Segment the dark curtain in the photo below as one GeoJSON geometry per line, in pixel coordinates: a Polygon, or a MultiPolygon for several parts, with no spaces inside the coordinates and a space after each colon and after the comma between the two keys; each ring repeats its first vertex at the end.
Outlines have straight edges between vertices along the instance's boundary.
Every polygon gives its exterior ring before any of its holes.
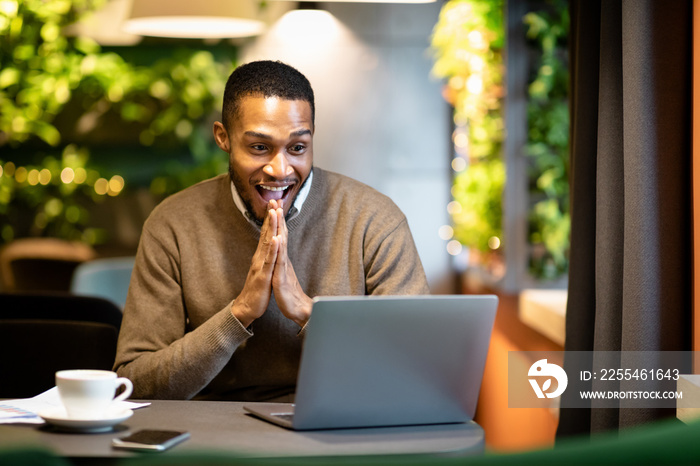
{"type": "MultiPolygon", "coordinates": [[[[692,0],[571,0],[571,196],[572,224],[569,287],[566,326],[566,351],[691,351],[691,203],[690,164],[692,0]]],[[[637,425],[676,414],[666,409],[561,409],[558,437],[580,433],[592,433],[637,425]]]]}

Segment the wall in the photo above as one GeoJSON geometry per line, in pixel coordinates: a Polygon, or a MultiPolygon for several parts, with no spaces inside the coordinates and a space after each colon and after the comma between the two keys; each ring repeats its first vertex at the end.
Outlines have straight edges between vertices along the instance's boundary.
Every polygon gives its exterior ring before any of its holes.
{"type": "MultiPolygon", "coordinates": [[[[508,361],[510,352],[539,351],[555,352],[553,358],[563,354],[563,347],[523,323],[519,317],[519,295],[502,293],[492,289],[478,288],[470,288],[465,284],[464,293],[494,293],[499,295],[499,304],[486,362],[475,418],[476,422],[484,429],[487,450],[493,452],[513,452],[553,447],[559,418],[557,401],[553,401],[550,408],[511,408],[508,404],[508,361]]],[[[517,364],[528,368],[535,360],[525,354],[516,354],[517,364]]],[[[550,362],[562,365],[564,360],[550,359],[550,362]]]]}
{"type": "Polygon", "coordinates": [[[451,110],[441,96],[441,82],[430,77],[432,62],[429,52],[429,37],[439,14],[440,3],[410,5],[319,3],[320,7],[333,14],[304,25],[299,19],[282,18],[264,35],[242,46],[240,63],[261,59],[281,60],[299,69],[310,79],[316,95],[316,133],[314,139],[315,164],[323,168],[339,172],[366,183],[392,198],[407,216],[433,293],[454,293],[454,279],[444,241],[437,236],[439,227],[450,222],[445,206],[449,202],[451,182],[449,165],[450,159],[451,110]]]}

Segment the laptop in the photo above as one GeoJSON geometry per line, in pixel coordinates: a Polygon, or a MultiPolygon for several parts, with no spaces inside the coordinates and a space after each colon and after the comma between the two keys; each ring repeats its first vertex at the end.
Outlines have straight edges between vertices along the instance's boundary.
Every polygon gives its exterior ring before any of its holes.
{"type": "Polygon", "coordinates": [[[400,296],[318,297],[314,299],[311,318],[308,324],[297,381],[295,404],[261,403],[244,407],[246,411],[264,420],[295,430],[306,430],[453,423],[472,421],[478,397],[498,301],[495,295],[437,295],[432,296],[400,296]]]}

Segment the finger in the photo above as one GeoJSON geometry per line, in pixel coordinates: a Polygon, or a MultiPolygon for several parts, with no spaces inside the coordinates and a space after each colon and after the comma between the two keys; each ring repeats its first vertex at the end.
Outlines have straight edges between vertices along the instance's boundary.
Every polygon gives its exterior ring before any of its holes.
{"type": "Polygon", "coordinates": [[[285,220],[283,213],[281,216],[282,219],[281,226],[278,228],[282,230],[284,235],[287,236],[288,236],[288,230],[286,222],[286,218],[285,220]]]}
{"type": "Polygon", "coordinates": [[[278,209],[278,227],[279,235],[278,233],[279,243],[278,252],[277,263],[281,270],[280,271],[286,274],[287,270],[288,258],[287,251],[288,237],[284,215],[282,209],[278,209]]]}
{"type": "Polygon", "coordinates": [[[279,238],[275,236],[270,240],[264,261],[264,267],[270,269],[274,268],[277,259],[279,246],[279,238]]]}
{"type": "Polygon", "coordinates": [[[253,258],[254,261],[264,261],[268,254],[272,238],[276,235],[277,225],[277,216],[275,212],[271,210],[268,210],[261,230],[259,242],[253,258]]]}
{"type": "Polygon", "coordinates": [[[286,221],[284,217],[284,212],[282,208],[278,208],[276,211],[277,217],[277,225],[278,227],[277,232],[277,236],[281,236],[286,234],[286,221]]]}
{"type": "Polygon", "coordinates": [[[267,236],[267,241],[270,241],[274,237],[278,235],[278,216],[276,210],[272,209],[268,211],[269,220],[269,230],[267,236]]]}
{"type": "MultiPolygon", "coordinates": [[[[268,208],[266,212],[262,227],[261,226],[260,237],[263,238],[270,230],[270,221],[271,219],[270,210],[273,210],[268,208]]],[[[269,208],[269,203],[268,206],[269,208]]]]}
{"type": "Polygon", "coordinates": [[[278,233],[278,236],[284,237],[286,241],[286,239],[288,235],[288,232],[283,210],[281,208],[277,210],[278,233]]]}
{"type": "MultiPolygon", "coordinates": [[[[269,200],[268,203],[267,208],[269,213],[274,213],[271,215],[276,215],[276,211],[278,207],[277,202],[276,200],[269,200]]],[[[270,224],[270,229],[267,231],[272,235],[270,236],[275,236],[279,233],[277,233],[277,228],[275,228],[271,225],[270,224]]]]}

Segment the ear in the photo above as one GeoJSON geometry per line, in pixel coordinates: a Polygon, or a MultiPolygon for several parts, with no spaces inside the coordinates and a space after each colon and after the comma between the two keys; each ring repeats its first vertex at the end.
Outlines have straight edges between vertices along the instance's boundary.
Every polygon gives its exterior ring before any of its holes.
{"type": "Polygon", "coordinates": [[[219,148],[228,154],[230,154],[230,140],[228,136],[228,133],[221,122],[216,121],[213,126],[213,133],[215,141],[219,148]]]}

